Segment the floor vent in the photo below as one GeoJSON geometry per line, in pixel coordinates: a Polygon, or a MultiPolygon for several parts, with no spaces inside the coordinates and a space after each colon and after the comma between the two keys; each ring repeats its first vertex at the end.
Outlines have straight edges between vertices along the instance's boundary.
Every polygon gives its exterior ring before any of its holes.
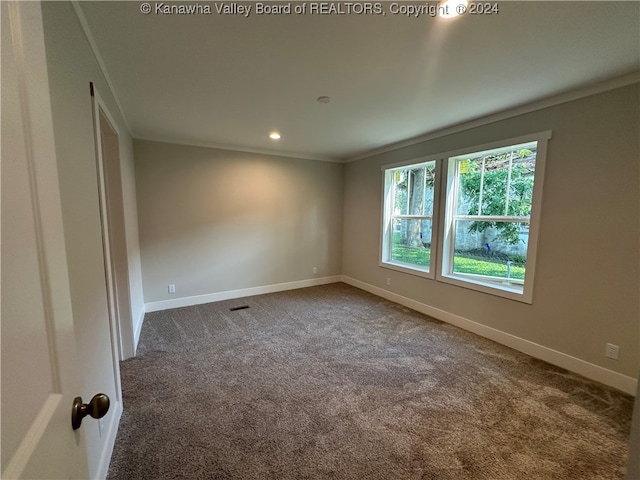
{"type": "Polygon", "coordinates": [[[245,309],[251,308],[247,305],[242,305],[244,306],[233,307],[229,309],[231,311],[235,311],[245,309]]]}

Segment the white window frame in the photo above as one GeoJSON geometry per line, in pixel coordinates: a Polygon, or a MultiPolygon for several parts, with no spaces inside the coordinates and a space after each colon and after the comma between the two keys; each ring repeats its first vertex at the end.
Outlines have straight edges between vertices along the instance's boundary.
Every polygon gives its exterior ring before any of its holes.
{"type": "Polygon", "coordinates": [[[389,269],[431,279],[435,279],[436,263],[439,240],[438,228],[439,222],[439,215],[441,156],[428,156],[389,165],[382,166],[382,206],[379,266],[389,269]],[[433,195],[433,211],[431,215],[394,215],[393,211],[394,203],[394,196],[392,192],[392,177],[396,171],[422,165],[435,162],[435,177],[433,195]],[[431,232],[430,265],[427,269],[417,265],[391,260],[393,227],[392,223],[394,218],[426,220],[431,220],[431,232]]]}
{"type": "MultiPolygon", "coordinates": [[[[548,141],[553,137],[550,130],[537,133],[414,159],[382,166],[382,205],[379,266],[465,288],[530,304],[533,302],[534,283],[543,189],[548,141]],[[455,214],[456,196],[457,161],[455,157],[468,154],[474,154],[537,141],[536,161],[531,212],[530,217],[501,217],[487,216],[480,219],[488,221],[502,220],[515,221],[528,221],[529,225],[526,272],[522,290],[490,280],[483,276],[453,273],[454,237],[454,221],[464,216],[455,214]],[[416,265],[391,260],[393,206],[395,201],[390,193],[394,171],[436,161],[434,189],[433,215],[415,216],[406,215],[401,217],[408,218],[431,219],[432,230],[431,240],[430,268],[424,269],[416,265]]],[[[478,216],[470,216],[469,220],[478,220],[478,216]]]]}
{"type": "MultiPolygon", "coordinates": [[[[445,160],[443,170],[446,170],[446,188],[443,188],[441,203],[445,210],[440,228],[443,233],[442,254],[435,260],[438,262],[436,280],[490,294],[495,295],[530,304],[533,300],[533,294],[538,236],[540,220],[543,184],[548,140],[551,138],[551,130],[488,144],[448,152],[444,156],[445,160]],[[528,219],[529,225],[529,232],[527,254],[527,267],[522,292],[513,287],[492,282],[485,277],[466,274],[453,274],[453,265],[455,225],[455,219],[460,220],[462,216],[456,215],[455,210],[457,195],[457,157],[466,154],[480,154],[485,151],[536,141],[537,147],[531,214],[528,219]]],[[[481,220],[492,221],[497,219],[513,221],[526,220],[519,217],[482,217],[481,220]]],[[[469,217],[475,221],[481,217],[469,217]]]]}

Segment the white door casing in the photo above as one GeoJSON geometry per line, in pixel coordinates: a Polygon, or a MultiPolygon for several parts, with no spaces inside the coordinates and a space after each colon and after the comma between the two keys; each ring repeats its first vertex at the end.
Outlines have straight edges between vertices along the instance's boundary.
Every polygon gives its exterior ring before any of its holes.
{"type": "Polygon", "coordinates": [[[89,478],[83,429],[73,431],[71,425],[71,405],[82,384],[77,358],[62,218],[41,11],[39,2],[1,2],[2,32],[2,117],[1,225],[2,401],[2,478],[89,478]]]}
{"type": "MultiPolygon", "coordinates": [[[[107,309],[106,319],[109,325],[112,380],[113,384],[108,387],[113,393],[111,397],[111,410],[106,418],[106,425],[99,421],[99,437],[104,437],[103,441],[93,438],[89,438],[87,447],[91,448],[93,442],[101,454],[96,470],[99,475],[106,474],[123,408],[120,372],[119,367],[123,343],[120,316],[128,306],[129,294],[128,271],[126,275],[126,255],[122,266],[122,250],[118,249],[113,255],[114,246],[122,239],[116,233],[124,234],[124,211],[114,212],[119,205],[114,199],[119,196],[121,202],[121,190],[115,189],[113,180],[109,186],[107,179],[109,169],[106,162],[115,162],[119,164],[118,146],[118,132],[112,117],[97,91],[91,83],[92,107],[96,154],[97,187],[99,200],[99,211],[101,227],[107,309]],[[126,284],[121,283],[124,275],[126,284]]],[[[117,182],[121,181],[118,175],[117,182]]]]}
{"type": "Polygon", "coordinates": [[[112,116],[95,87],[91,84],[92,101],[98,178],[98,191],[100,203],[107,287],[110,317],[116,321],[112,322],[114,331],[112,337],[116,342],[114,349],[121,359],[133,356],[134,348],[132,335],[127,335],[126,326],[131,324],[130,290],[126,244],[124,205],[120,168],[119,145],[119,134],[112,116]],[[121,325],[125,322],[125,328],[121,325]]]}

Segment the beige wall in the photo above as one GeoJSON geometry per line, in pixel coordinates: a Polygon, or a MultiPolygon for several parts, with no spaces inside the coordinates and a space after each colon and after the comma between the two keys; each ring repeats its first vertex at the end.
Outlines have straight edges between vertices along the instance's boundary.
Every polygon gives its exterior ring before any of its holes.
{"type": "Polygon", "coordinates": [[[640,363],[639,352],[639,218],[639,87],[635,85],[570,102],[407,147],[348,164],[345,174],[343,274],[375,286],[631,377],[637,378],[640,363]],[[533,301],[530,305],[387,269],[378,266],[381,205],[381,166],[426,155],[482,144],[546,130],[554,131],[548,150],[533,301]],[[619,361],[604,358],[607,341],[620,346],[619,361]],[[386,286],[386,277],[392,277],[392,286],[386,286]]]}
{"type": "MultiPolygon", "coordinates": [[[[108,393],[112,400],[112,412],[118,399],[111,353],[110,330],[108,318],[97,180],[94,128],[89,83],[94,82],[109,111],[114,118],[119,135],[121,169],[131,292],[131,310],[135,320],[142,317],[143,306],[136,219],[136,205],[132,139],[120,115],[115,101],[95,59],[71,4],[66,2],[43,2],[42,8],[59,178],[75,332],[83,375],[83,390],[77,393],[87,401],[98,392],[108,393]]],[[[97,421],[83,422],[82,430],[87,440],[91,476],[97,476],[108,466],[110,447],[107,443],[107,431],[99,433],[97,421]]],[[[105,429],[110,420],[111,411],[104,419],[105,429]]]]}
{"type": "Polygon", "coordinates": [[[134,140],[141,252],[145,302],[153,302],[337,275],[341,274],[342,232],[342,198],[343,164],[271,156],[165,143],[134,140]],[[176,284],[176,293],[170,296],[167,289],[169,284],[176,284]],[[311,272],[317,266],[317,275],[311,272]]]}

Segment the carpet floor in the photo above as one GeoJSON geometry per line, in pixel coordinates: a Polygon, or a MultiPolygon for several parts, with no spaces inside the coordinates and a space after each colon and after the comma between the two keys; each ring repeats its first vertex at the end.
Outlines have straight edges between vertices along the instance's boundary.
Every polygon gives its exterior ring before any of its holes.
{"type": "Polygon", "coordinates": [[[121,363],[124,410],[107,479],[322,479],[385,480],[404,479],[443,480],[522,479],[587,480],[624,478],[633,401],[632,397],[342,283],[327,285],[146,314],[137,356],[121,363]]]}

